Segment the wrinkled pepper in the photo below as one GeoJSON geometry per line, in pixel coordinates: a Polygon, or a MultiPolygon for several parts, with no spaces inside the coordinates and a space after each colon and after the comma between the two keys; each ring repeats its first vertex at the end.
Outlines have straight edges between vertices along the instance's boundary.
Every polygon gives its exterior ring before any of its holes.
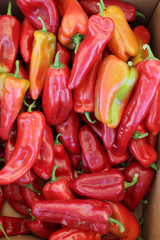
{"type": "Polygon", "coordinates": [[[29,91],[32,98],[32,99],[36,100],[39,96],[44,86],[45,80],[45,76],[48,68],[50,64],[52,64],[55,52],[56,44],[56,36],[52,33],[47,31],[43,21],[39,16],[37,21],[41,22],[42,21],[43,27],[41,30],[36,30],[34,33],[34,42],[32,51],[31,56],[29,71],[29,78],[30,86],[29,91]]]}
{"type": "MultiPolygon", "coordinates": [[[[117,137],[117,141],[118,147],[120,152],[125,152],[129,141],[136,129],[139,123],[141,123],[147,114],[150,107],[155,96],[157,90],[160,83],[160,61],[152,55],[151,51],[149,50],[148,49],[149,56],[144,60],[139,63],[136,67],[138,69],[139,73],[139,77],[137,83],[136,88],[133,95],[124,111],[118,130],[117,137]]],[[[147,44],[145,47],[150,48],[147,44]]]]}
{"type": "Polygon", "coordinates": [[[113,55],[109,55],[104,59],[100,65],[97,78],[95,90],[95,110],[94,110],[96,118],[100,121],[105,124],[110,128],[116,128],[119,124],[121,120],[122,115],[126,106],[128,102],[133,89],[138,78],[138,73],[137,69],[133,67],[129,67],[129,65],[125,62],[113,55]]]}

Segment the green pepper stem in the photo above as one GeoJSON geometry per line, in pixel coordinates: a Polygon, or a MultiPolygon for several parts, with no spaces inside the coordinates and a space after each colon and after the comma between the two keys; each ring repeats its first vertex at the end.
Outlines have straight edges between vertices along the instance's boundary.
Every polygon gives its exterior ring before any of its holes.
{"type": "Polygon", "coordinates": [[[160,170],[159,169],[154,161],[150,166],[152,168],[156,171],[160,170]]]}
{"type": "Polygon", "coordinates": [[[90,123],[95,124],[96,122],[96,120],[92,121],[90,117],[90,112],[89,112],[86,111],[81,114],[85,114],[85,116],[90,123]]]}
{"type": "Polygon", "coordinates": [[[100,3],[97,4],[99,8],[100,16],[102,16],[104,18],[105,17],[103,11],[103,9],[100,3]]]}
{"type": "Polygon", "coordinates": [[[72,41],[76,44],[75,51],[74,49],[75,54],[76,54],[80,44],[85,37],[85,36],[79,33],[77,33],[72,37],[72,41]]]}
{"type": "Polygon", "coordinates": [[[12,16],[11,10],[12,8],[11,2],[9,0],[8,6],[7,15],[12,16]]]}
{"type": "Polygon", "coordinates": [[[59,167],[55,165],[53,168],[50,180],[49,182],[52,183],[52,182],[56,182],[59,178],[58,179],[55,175],[56,171],[56,169],[59,167]]]}
{"type": "Polygon", "coordinates": [[[30,221],[34,221],[35,219],[35,218],[31,212],[31,209],[28,209],[29,214],[31,217],[30,221]]]}
{"type": "Polygon", "coordinates": [[[16,66],[16,70],[14,74],[12,74],[13,77],[17,79],[19,79],[19,60],[16,60],[15,64],[16,66]]]}
{"type": "Polygon", "coordinates": [[[148,136],[148,133],[146,133],[142,134],[141,132],[137,131],[136,130],[132,136],[132,138],[136,139],[140,139],[145,137],[148,136]]]}
{"type": "Polygon", "coordinates": [[[140,237],[138,237],[137,240],[144,240],[140,237]]]}
{"type": "Polygon", "coordinates": [[[120,222],[116,219],[110,217],[109,223],[114,223],[118,225],[120,229],[120,231],[122,234],[125,230],[125,229],[122,223],[120,222]]]}
{"type": "Polygon", "coordinates": [[[38,195],[41,195],[41,192],[35,189],[30,185],[33,183],[28,183],[30,184],[23,185],[23,187],[26,187],[30,189],[36,193],[38,193],[38,195]]]}
{"type": "Polygon", "coordinates": [[[42,23],[42,27],[41,31],[47,33],[48,32],[46,28],[45,24],[42,18],[38,16],[38,18],[41,22],[42,23]]]}
{"type": "Polygon", "coordinates": [[[60,145],[61,143],[59,139],[60,135],[61,137],[62,135],[60,132],[59,135],[58,133],[54,142],[55,145],[60,145]]]}
{"type": "Polygon", "coordinates": [[[104,3],[103,0],[100,0],[100,5],[101,3],[102,10],[105,10],[106,8],[104,3]]]}
{"type": "Polygon", "coordinates": [[[133,182],[129,182],[131,183],[125,181],[124,183],[125,189],[126,189],[136,184],[138,180],[138,176],[139,176],[137,172],[136,174],[134,174],[132,181],[133,182]]]}
{"type": "Polygon", "coordinates": [[[151,50],[150,46],[148,44],[144,44],[143,47],[144,51],[146,48],[148,52],[148,57],[144,59],[144,61],[149,59],[152,60],[160,60],[154,56],[152,51],[151,50]]]}
{"type": "Polygon", "coordinates": [[[51,69],[60,69],[65,67],[63,63],[59,61],[59,53],[62,51],[58,51],[56,54],[54,63],[51,65],[50,66],[51,69]]]}
{"type": "Polygon", "coordinates": [[[2,231],[7,240],[9,240],[9,238],[6,233],[3,227],[2,228],[2,224],[0,224],[0,228],[2,231]]]}
{"type": "Polygon", "coordinates": [[[26,97],[24,97],[23,101],[24,105],[28,107],[28,112],[32,112],[32,108],[35,108],[36,106],[35,101],[36,103],[36,100],[31,103],[33,104],[28,104],[26,101],[26,97]]]}
{"type": "Polygon", "coordinates": [[[0,158],[0,162],[4,162],[6,160],[4,158],[0,158]]]}
{"type": "Polygon", "coordinates": [[[138,11],[136,11],[135,17],[139,16],[140,17],[144,19],[145,21],[146,19],[145,15],[138,11]]]}
{"type": "Polygon", "coordinates": [[[139,219],[139,225],[142,226],[144,222],[144,218],[141,216],[139,219]]]}

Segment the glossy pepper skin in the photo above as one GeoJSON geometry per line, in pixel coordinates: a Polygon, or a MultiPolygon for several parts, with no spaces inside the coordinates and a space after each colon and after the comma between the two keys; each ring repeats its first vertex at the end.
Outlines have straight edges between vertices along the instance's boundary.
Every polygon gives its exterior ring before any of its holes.
{"type": "Polygon", "coordinates": [[[32,205],[32,212],[33,216],[39,219],[51,222],[60,223],[67,227],[86,231],[92,231],[101,234],[106,234],[109,230],[109,219],[112,213],[111,207],[108,203],[102,202],[98,200],[88,199],[71,199],[69,200],[64,200],[44,201],[38,202],[32,205]]]}
{"type": "Polygon", "coordinates": [[[42,20],[43,20],[48,31],[52,33],[56,34],[59,24],[59,18],[56,6],[54,1],[50,0],[42,1],[44,0],[33,0],[35,1],[29,0],[17,0],[17,4],[19,8],[24,15],[24,16],[28,18],[31,23],[38,29],[40,29],[42,28],[42,24],[41,23],[38,19],[38,16],[41,16],[42,20]]]}
{"type": "Polygon", "coordinates": [[[100,121],[105,124],[110,128],[116,128],[119,124],[121,120],[122,115],[127,104],[138,77],[138,73],[137,69],[133,67],[129,67],[127,63],[121,60],[113,55],[109,55],[105,58],[104,58],[99,68],[95,89],[95,108],[94,110],[96,118],[100,121]]]}
{"type": "Polygon", "coordinates": [[[121,122],[118,129],[117,137],[117,141],[118,147],[121,152],[125,152],[129,141],[133,134],[135,132],[138,125],[145,117],[151,105],[159,85],[160,79],[160,61],[149,54],[149,57],[145,60],[141,61],[136,67],[137,68],[139,72],[139,76],[136,87],[135,91],[126,108],[122,117],[121,122]]]}
{"type": "Polygon", "coordinates": [[[78,87],[83,81],[87,75],[90,70],[93,66],[97,60],[99,55],[101,54],[105,47],[105,46],[111,38],[112,37],[115,25],[113,21],[109,18],[103,18],[102,16],[94,15],[89,18],[87,31],[85,39],[83,40],[79,46],[76,54],[74,59],[73,66],[72,68],[68,86],[70,89],[74,89],[78,87]]]}
{"type": "Polygon", "coordinates": [[[105,168],[109,169],[110,167],[107,157],[103,148],[99,141],[92,130],[91,130],[89,126],[85,125],[80,129],[79,134],[79,139],[81,150],[81,151],[89,169],[92,173],[99,172],[103,170],[105,168]]]}
{"type": "Polygon", "coordinates": [[[102,59],[102,54],[100,54],[97,60],[90,71],[88,73],[85,79],[79,87],[73,90],[73,103],[74,111],[79,113],[90,112],[94,112],[95,92],[95,86],[97,75],[98,70],[100,63],[102,59]]]}
{"type": "Polygon", "coordinates": [[[61,123],[56,125],[55,127],[58,134],[62,134],[59,137],[59,138],[65,147],[70,153],[79,154],[80,154],[80,148],[78,135],[79,131],[79,117],[77,113],[73,110],[72,110],[67,119],[61,123]]]}
{"type": "Polygon", "coordinates": [[[54,142],[52,130],[48,123],[46,123],[44,130],[42,144],[38,157],[33,167],[34,172],[40,177],[43,179],[48,179],[51,177],[53,165],[54,165],[54,142]]]}
{"type": "Polygon", "coordinates": [[[22,56],[24,61],[27,63],[29,63],[31,58],[32,51],[34,38],[34,31],[38,30],[32,25],[28,19],[28,18],[25,17],[22,23],[20,37],[20,50],[21,56],[22,56]]]}
{"type": "Polygon", "coordinates": [[[155,171],[151,168],[146,168],[141,165],[138,161],[134,161],[136,162],[133,162],[126,168],[124,172],[124,176],[126,181],[131,181],[132,178],[136,171],[139,175],[139,176],[138,180],[136,184],[130,188],[126,189],[125,195],[123,201],[124,205],[129,209],[133,211],[139,205],[146,193],[152,181],[155,174],[155,171]]]}
{"type": "Polygon", "coordinates": [[[116,236],[121,240],[136,240],[138,237],[140,230],[139,222],[137,220],[133,214],[121,203],[112,203],[114,202],[111,203],[112,213],[113,218],[114,218],[120,221],[123,225],[125,229],[125,230],[122,234],[119,230],[115,224],[113,223],[110,224],[109,231],[110,232],[116,236]]]}
{"type": "Polygon", "coordinates": [[[0,32],[0,73],[7,73],[11,72],[13,66],[16,59],[17,54],[19,45],[20,30],[21,26],[20,22],[13,16],[11,14],[11,3],[9,3],[8,7],[8,11],[6,15],[1,15],[0,18],[1,31],[0,32]]]}
{"type": "MultiPolygon", "coordinates": [[[[32,99],[36,100],[39,96],[44,86],[45,80],[45,76],[48,68],[50,64],[52,64],[55,52],[56,44],[56,37],[53,33],[49,32],[48,33],[44,24],[42,30],[36,30],[34,33],[34,42],[32,51],[31,56],[29,71],[29,78],[30,86],[29,91],[32,98],[32,99]]],[[[42,20],[38,19],[39,23],[40,22],[42,20]]]]}
{"type": "Polygon", "coordinates": [[[109,128],[106,124],[102,123],[101,123],[102,131],[102,137],[103,143],[106,149],[111,149],[116,139],[117,132],[117,128],[109,128]]]}
{"type": "Polygon", "coordinates": [[[58,30],[58,39],[62,45],[64,45],[70,47],[73,45],[72,41],[72,37],[77,33],[84,35],[86,35],[88,22],[88,18],[87,15],[81,6],[78,1],[74,0],[55,0],[55,3],[57,7],[59,14],[62,19],[61,24],[58,30]]]}
{"type": "MultiPolygon", "coordinates": [[[[58,41],[56,43],[55,57],[58,51],[59,53],[59,61],[63,63],[64,64],[68,65],[70,60],[70,53],[69,49],[68,49],[64,46],[58,41]]],[[[54,60],[55,62],[55,58],[54,56],[54,60]]]]}
{"type": "Polygon", "coordinates": [[[59,60],[59,53],[57,53],[56,58],[54,64],[49,67],[46,73],[45,79],[45,83],[42,98],[42,105],[43,109],[47,122],[51,125],[56,125],[61,123],[66,120],[70,113],[72,109],[73,103],[71,90],[68,88],[68,84],[70,73],[70,71],[67,65],[62,64],[59,60]]]}
{"type": "Polygon", "coordinates": [[[60,240],[58,239],[65,240],[73,239],[76,240],[101,240],[102,235],[97,233],[95,233],[91,231],[88,231],[90,232],[75,229],[69,228],[63,228],[53,233],[49,238],[49,240],[60,240]]]}
{"type": "Polygon", "coordinates": [[[5,185],[14,182],[23,176],[26,172],[32,168],[38,156],[41,147],[43,135],[45,124],[45,120],[44,116],[41,112],[37,111],[33,112],[27,113],[29,112],[20,113],[17,118],[17,138],[15,148],[13,153],[9,161],[0,171],[0,185],[5,185]],[[8,179],[8,173],[10,177],[8,179]]]}

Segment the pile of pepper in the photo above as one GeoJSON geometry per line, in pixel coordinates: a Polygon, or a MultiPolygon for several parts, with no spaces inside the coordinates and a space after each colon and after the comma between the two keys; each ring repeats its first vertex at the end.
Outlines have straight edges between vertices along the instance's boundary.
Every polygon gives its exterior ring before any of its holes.
{"type": "Polygon", "coordinates": [[[41,238],[52,240],[72,239],[79,240],[98,240],[102,239],[111,240],[133,240],[140,239],[140,224],[134,215],[134,211],[149,193],[154,175],[158,169],[155,163],[157,158],[156,145],[157,135],[160,129],[159,103],[160,99],[160,61],[154,57],[149,46],[150,38],[150,32],[144,25],[137,25],[133,30],[130,25],[138,16],[145,17],[138,13],[133,5],[117,0],[79,0],[17,0],[17,5],[25,17],[21,23],[11,13],[11,3],[9,2],[7,14],[0,16],[0,157],[0,209],[2,211],[4,200],[7,200],[14,210],[19,213],[21,217],[0,216],[0,237],[5,237],[28,234],[34,234],[41,238]]]}

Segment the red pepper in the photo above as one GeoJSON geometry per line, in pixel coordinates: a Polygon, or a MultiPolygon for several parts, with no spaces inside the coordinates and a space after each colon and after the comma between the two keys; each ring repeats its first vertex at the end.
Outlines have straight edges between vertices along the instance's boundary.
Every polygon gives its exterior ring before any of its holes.
{"type": "Polygon", "coordinates": [[[82,153],[81,156],[81,161],[82,165],[81,163],[82,167],[82,173],[84,171],[86,173],[91,173],[91,172],[87,163],[82,153]]]}
{"type": "Polygon", "coordinates": [[[147,142],[145,138],[145,136],[148,134],[145,134],[143,123],[140,123],[137,128],[138,134],[140,133],[142,134],[142,138],[138,136],[136,140],[136,132],[130,140],[128,144],[129,149],[130,151],[134,156],[142,165],[142,166],[147,168],[148,167],[154,162],[156,161],[157,157],[157,153],[155,149],[149,144],[147,142]]]}
{"type": "Polygon", "coordinates": [[[42,16],[41,17],[44,22],[48,32],[56,33],[58,29],[59,23],[59,18],[56,6],[54,1],[50,0],[44,0],[46,1],[40,0],[33,0],[35,1],[29,0],[17,0],[17,4],[24,16],[28,18],[32,25],[33,24],[37,29],[41,29],[42,27],[41,23],[38,19],[38,16],[42,16]]]}
{"type": "Polygon", "coordinates": [[[119,238],[118,238],[114,235],[110,233],[107,233],[105,236],[104,234],[102,239],[105,240],[119,240],[119,238]]]}
{"type": "Polygon", "coordinates": [[[33,167],[34,172],[40,177],[43,179],[49,179],[51,175],[53,166],[54,164],[54,142],[52,130],[50,126],[46,123],[44,130],[43,138],[42,142],[42,146],[41,147],[40,152],[36,161],[33,167]]]}
{"type": "Polygon", "coordinates": [[[28,207],[25,202],[24,198],[22,194],[22,190],[20,186],[19,187],[16,183],[12,183],[12,184],[5,185],[3,189],[4,196],[6,200],[7,200],[14,210],[21,214],[21,215],[25,216],[29,216],[28,209],[28,207]]]}
{"type": "Polygon", "coordinates": [[[43,109],[47,122],[51,125],[56,125],[61,123],[66,120],[70,113],[72,109],[73,104],[72,99],[72,95],[71,90],[67,88],[70,72],[70,71],[67,65],[62,64],[59,60],[59,53],[57,53],[54,64],[50,66],[48,70],[47,71],[45,79],[45,85],[43,90],[42,101],[42,105],[43,109]]]}
{"type": "Polygon", "coordinates": [[[116,236],[121,240],[136,240],[138,237],[140,230],[140,228],[139,223],[135,217],[123,204],[119,203],[111,203],[112,211],[113,211],[112,214],[113,218],[114,218],[121,222],[123,225],[125,229],[125,230],[122,234],[119,230],[115,224],[113,223],[110,224],[109,231],[110,232],[116,236]]]}
{"type": "Polygon", "coordinates": [[[13,66],[16,59],[17,54],[19,45],[20,30],[21,26],[20,22],[13,16],[11,14],[11,2],[9,2],[7,15],[1,15],[0,18],[0,24],[1,28],[0,35],[0,73],[7,73],[11,72],[13,66]]]}
{"type": "Polygon", "coordinates": [[[27,173],[27,171],[31,169],[36,161],[41,147],[43,135],[45,124],[45,120],[44,115],[40,112],[36,111],[34,112],[30,112],[20,113],[17,118],[17,138],[15,148],[11,157],[9,161],[0,171],[0,185],[5,185],[14,182],[19,179],[27,173]],[[8,179],[8,175],[9,173],[9,177],[8,179]]]}
{"type": "MultiPolygon", "coordinates": [[[[135,6],[129,3],[118,0],[103,0],[104,4],[106,8],[113,5],[120,7],[123,11],[125,15],[127,21],[134,21],[136,16],[140,15],[141,16],[144,18],[143,14],[137,12],[135,6]]],[[[98,3],[100,2],[97,0],[80,0],[80,3],[81,5],[89,16],[93,15],[94,14],[98,14],[99,12],[99,10],[97,4],[98,3]]]]}
{"type": "Polygon", "coordinates": [[[135,161],[136,162],[133,162],[126,168],[124,172],[124,176],[126,181],[131,181],[132,178],[135,173],[138,173],[139,177],[137,183],[133,186],[132,187],[127,189],[123,200],[124,205],[128,207],[127,208],[133,211],[140,203],[148,190],[155,174],[155,171],[151,168],[144,168],[139,162],[135,161]]]}
{"type": "Polygon", "coordinates": [[[120,170],[114,169],[108,169],[110,170],[105,170],[102,172],[87,174],[84,173],[72,181],[71,180],[70,186],[76,193],[80,195],[88,198],[92,198],[102,200],[106,200],[116,202],[122,201],[124,197],[125,193],[125,189],[131,186],[137,182],[137,180],[138,176],[136,174],[134,177],[132,183],[130,183],[124,182],[124,177],[120,170]]]}
{"type": "MultiPolygon", "coordinates": [[[[85,200],[79,199],[72,199],[68,200],[64,200],[44,201],[38,202],[32,205],[32,215],[39,219],[51,222],[60,223],[67,227],[86,231],[92,231],[101,234],[106,234],[109,230],[109,222],[111,222],[115,220],[111,218],[110,218],[112,211],[110,206],[108,203],[99,201],[100,200],[86,199],[85,200]]],[[[124,226],[118,225],[122,227],[121,231],[124,231],[123,227],[124,226]]],[[[117,224],[119,224],[118,221],[117,224]]]]}
{"type": "Polygon", "coordinates": [[[71,164],[73,168],[74,169],[80,170],[79,169],[80,166],[79,166],[81,159],[81,154],[77,154],[69,153],[69,157],[71,162],[71,164]]]}
{"type": "Polygon", "coordinates": [[[157,139],[157,135],[153,135],[149,130],[148,132],[148,136],[146,138],[147,143],[149,143],[154,149],[156,147],[157,139]]]}
{"type": "Polygon", "coordinates": [[[86,77],[82,83],[78,88],[74,89],[73,94],[73,104],[75,112],[81,113],[90,112],[94,112],[95,93],[95,85],[97,77],[97,74],[100,63],[102,59],[102,54],[100,54],[97,60],[90,71],[88,73],[86,77]]]}
{"type": "MultiPolygon", "coordinates": [[[[24,69],[22,61],[19,60],[19,78],[27,79],[28,80],[29,79],[29,75],[25,68],[24,69]]],[[[16,65],[15,63],[12,69],[12,73],[15,73],[16,71],[16,65]]]]}
{"type": "Polygon", "coordinates": [[[76,229],[68,228],[63,228],[53,233],[49,238],[49,240],[53,240],[66,239],[83,240],[101,240],[102,235],[97,233],[95,233],[91,231],[84,231],[76,229]]]}
{"type": "Polygon", "coordinates": [[[25,17],[22,23],[20,37],[20,52],[23,59],[26,63],[29,63],[31,58],[31,56],[33,45],[34,35],[34,31],[37,29],[30,23],[29,19],[25,17]]]}
{"type": "Polygon", "coordinates": [[[1,216],[0,219],[0,237],[4,237],[5,236],[7,240],[7,236],[11,236],[26,235],[31,234],[31,232],[27,226],[28,219],[27,218],[17,217],[1,216]],[[2,230],[3,227],[3,232],[2,230]],[[5,231],[5,235],[4,233],[5,231]]]}
{"type": "Polygon", "coordinates": [[[58,166],[55,166],[52,171],[52,175],[51,176],[50,181],[43,186],[43,194],[46,200],[55,200],[53,199],[61,200],[74,199],[75,197],[75,196],[71,189],[70,190],[69,180],[64,177],[57,178],[56,179],[55,174],[57,167],[58,166]]]}
{"type": "Polygon", "coordinates": [[[109,162],[106,155],[104,150],[102,146],[97,138],[92,131],[89,126],[86,125],[82,127],[81,128],[79,132],[79,140],[81,148],[82,153],[89,169],[92,172],[99,172],[103,170],[105,168],[109,169],[110,167],[109,162]]]}
{"type": "Polygon", "coordinates": [[[97,60],[99,56],[103,51],[107,43],[111,38],[114,30],[114,22],[109,18],[103,18],[102,16],[94,15],[89,18],[88,24],[88,28],[86,36],[79,46],[76,54],[74,59],[73,66],[72,68],[68,86],[70,89],[74,89],[78,87],[84,80],[90,70],[93,66],[97,60]]]}
{"type": "Polygon", "coordinates": [[[136,129],[139,123],[145,118],[154,98],[155,95],[160,82],[160,61],[153,56],[150,51],[149,49],[149,57],[146,59],[140,62],[136,67],[137,68],[139,72],[139,76],[136,88],[133,95],[130,100],[123,114],[118,130],[117,137],[117,141],[118,147],[121,152],[125,152],[129,141],[136,129]]]}
{"type": "Polygon", "coordinates": [[[109,128],[106,124],[102,123],[102,137],[103,143],[106,149],[109,149],[107,150],[111,149],[116,139],[117,132],[117,128],[109,128]]]}
{"type": "Polygon", "coordinates": [[[0,215],[1,213],[1,212],[4,202],[5,199],[4,198],[3,189],[1,185],[0,188],[0,215]]]}
{"type": "Polygon", "coordinates": [[[58,134],[62,133],[61,134],[59,137],[63,144],[69,152],[76,154],[80,154],[80,149],[78,136],[79,128],[79,117],[77,113],[72,110],[67,119],[61,123],[56,125],[55,127],[58,134]]]}
{"type": "Polygon", "coordinates": [[[56,172],[56,177],[65,177],[69,180],[72,180],[73,178],[73,172],[71,164],[68,153],[67,152],[65,148],[61,142],[60,142],[58,138],[59,138],[59,133],[56,137],[54,144],[54,163],[58,168],[56,172]]]}
{"type": "MultiPolygon", "coordinates": [[[[68,65],[70,60],[70,51],[58,41],[56,43],[55,57],[58,51],[59,53],[59,61],[63,63],[64,64],[68,65]]],[[[55,58],[54,59],[55,61],[55,58]]]]}

